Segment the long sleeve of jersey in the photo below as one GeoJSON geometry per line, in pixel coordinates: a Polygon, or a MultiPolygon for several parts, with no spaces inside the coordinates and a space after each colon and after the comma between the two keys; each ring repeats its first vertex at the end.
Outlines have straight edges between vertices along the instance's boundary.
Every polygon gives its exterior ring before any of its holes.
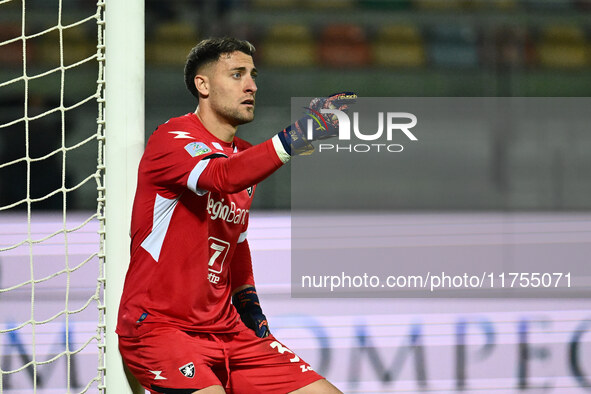
{"type": "Polygon", "coordinates": [[[230,278],[232,291],[238,287],[244,285],[250,285],[255,286],[252,264],[250,248],[247,240],[245,240],[237,244],[231,263],[230,278]]]}
{"type": "Polygon", "coordinates": [[[236,193],[263,180],[283,165],[272,140],[268,140],[260,144],[253,146],[246,150],[238,153],[229,157],[222,155],[212,155],[208,158],[204,158],[201,162],[205,167],[198,179],[197,184],[197,189],[225,193],[236,193]]]}

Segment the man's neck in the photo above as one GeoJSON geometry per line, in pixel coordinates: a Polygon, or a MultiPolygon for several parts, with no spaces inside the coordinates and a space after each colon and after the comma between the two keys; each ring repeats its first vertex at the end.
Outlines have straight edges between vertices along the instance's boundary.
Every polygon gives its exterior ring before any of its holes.
{"type": "Polygon", "coordinates": [[[237,131],[237,127],[231,125],[226,122],[218,116],[214,112],[210,111],[204,111],[198,106],[195,113],[207,130],[216,137],[221,140],[227,142],[232,142],[237,131]]]}

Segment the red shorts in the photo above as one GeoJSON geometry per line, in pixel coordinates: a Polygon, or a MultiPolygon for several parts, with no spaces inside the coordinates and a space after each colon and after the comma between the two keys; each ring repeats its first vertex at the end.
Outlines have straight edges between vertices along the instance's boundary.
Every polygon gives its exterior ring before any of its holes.
{"type": "Polygon", "coordinates": [[[184,393],[188,393],[214,385],[224,386],[227,393],[244,394],[260,393],[279,394],[288,393],[323,378],[313,370],[310,366],[272,336],[265,338],[259,338],[249,329],[230,334],[196,333],[186,332],[170,327],[158,327],[136,338],[119,337],[119,348],[122,356],[128,367],[144,387],[154,393],[184,393]]]}

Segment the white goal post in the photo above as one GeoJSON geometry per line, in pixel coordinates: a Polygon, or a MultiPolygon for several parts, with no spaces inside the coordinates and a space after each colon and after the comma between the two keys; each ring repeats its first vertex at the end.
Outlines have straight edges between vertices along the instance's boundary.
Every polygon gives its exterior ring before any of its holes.
{"type": "Polygon", "coordinates": [[[143,393],[145,391],[135,382],[127,382],[118,348],[116,331],[117,313],[125,275],[129,262],[129,234],[132,202],[135,191],[138,164],[144,147],[144,0],[105,0],[105,52],[106,56],[105,75],[105,195],[106,199],[105,216],[105,270],[106,340],[105,385],[107,394],[143,393]]]}

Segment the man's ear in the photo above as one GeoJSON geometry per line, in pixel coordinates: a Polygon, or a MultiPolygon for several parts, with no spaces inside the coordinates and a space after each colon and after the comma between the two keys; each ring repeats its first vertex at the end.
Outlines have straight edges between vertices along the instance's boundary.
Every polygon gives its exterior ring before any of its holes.
{"type": "Polygon", "coordinates": [[[206,75],[201,74],[197,74],[194,79],[194,83],[197,90],[200,96],[202,96],[207,97],[209,94],[209,90],[210,86],[209,81],[209,77],[206,75]]]}

